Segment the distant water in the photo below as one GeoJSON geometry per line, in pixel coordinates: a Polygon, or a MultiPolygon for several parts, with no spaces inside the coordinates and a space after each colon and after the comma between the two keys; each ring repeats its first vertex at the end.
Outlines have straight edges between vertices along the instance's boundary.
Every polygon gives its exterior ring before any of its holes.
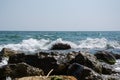
{"type": "Polygon", "coordinates": [[[108,49],[113,51],[113,50],[118,53],[120,53],[120,31],[75,31],[77,32],[69,31],[70,32],[66,31],[0,31],[0,50],[4,47],[14,49],[12,50],[17,50],[25,52],[32,52],[30,53],[36,52],[40,50],[49,50],[53,44],[58,43],[66,43],[70,45],[74,49],[84,49],[108,49]]]}

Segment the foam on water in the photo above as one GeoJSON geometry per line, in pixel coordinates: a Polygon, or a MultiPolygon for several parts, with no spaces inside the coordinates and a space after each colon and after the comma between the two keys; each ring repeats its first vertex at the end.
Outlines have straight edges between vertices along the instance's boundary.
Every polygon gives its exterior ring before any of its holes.
{"type": "Polygon", "coordinates": [[[53,41],[48,39],[47,40],[45,39],[36,40],[38,39],[29,38],[31,39],[24,40],[21,42],[17,44],[6,44],[6,45],[4,44],[0,45],[0,50],[2,50],[2,48],[8,48],[19,51],[27,52],[32,53],[42,50],[49,50],[53,45],[58,43],[69,44],[73,49],[80,48],[87,48],[91,49],[96,48],[101,48],[99,49],[108,47],[111,48],[116,48],[120,49],[120,44],[116,41],[109,41],[105,38],[93,38],[95,39],[91,38],[87,38],[87,39],[75,42],[74,42],[63,40],[60,38],[56,40],[53,41]]]}
{"type": "Polygon", "coordinates": [[[116,48],[120,48],[120,44],[116,41],[109,41],[105,38],[94,38],[96,39],[91,38],[87,38],[86,40],[79,41],[80,43],[79,48],[105,48],[109,46],[109,47],[116,48]]]}
{"type": "Polygon", "coordinates": [[[120,59],[118,59],[115,64],[114,66],[114,70],[118,72],[120,72],[120,59]]]}
{"type": "Polygon", "coordinates": [[[2,68],[4,66],[8,64],[8,58],[4,57],[4,59],[3,57],[0,63],[0,68],[2,68]]]}

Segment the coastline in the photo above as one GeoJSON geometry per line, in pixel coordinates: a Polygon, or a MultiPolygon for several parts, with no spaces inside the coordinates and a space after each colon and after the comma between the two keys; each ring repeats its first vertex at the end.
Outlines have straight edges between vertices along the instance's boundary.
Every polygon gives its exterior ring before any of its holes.
{"type": "MultiPolygon", "coordinates": [[[[67,50],[54,50],[41,52],[33,54],[26,55],[26,54],[18,52],[15,51],[10,49],[4,48],[1,52],[1,57],[5,57],[3,56],[9,57],[8,64],[2,65],[4,66],[0,68],[1,74],[5,74],[4,75],[0,75],[1,79],[5,78],[8,76],[9,76],[13,79],[17,78],[24,79],[24,77],[37,76],[42,75],[44,76],[48,74],[51,69],[53,69],[53,70],[50,75],[50,76],[54,75],[59,76],[59,75],[70,76],[70,75],[75,77],[78,80],[87,80],[87,78],[90,79],[101,79],[99,80],[112,79],[119,80],[120,76],[120,72],[119,67],[120,67],[120,63],[119,59],[116,59],[114,54],[112,54],[109,52],[102,50],[104,51],[98,51],[94,54],[89,53],[87,52],[75,51],[71,51],[67,52],[67,50]],[[101,52],[99,56],[100,58],[101,54],[107,58],[102,57],[100,61],[97,55],[96,57],[95,54],[99,54],[97,53],[101,52]],[[19,69],[23,68],[24,71],[24,72],[21,71],[19,72],[18,73],[19,69]],[[91,74],[83,75],[87,73],[86,72],[87,71],[91,74]],[[111,63],[111,60],[116,61],[113,63],[111,63]],[[24,69],[23,65],[24,66],[28,67],[24,69]],[[83,76],[77,76],[78,74],[83,76]],[[75,67],[76,66],[78,66],[78,68],[76,68],[75,67]],[[7,71],[10,70],[11,72],[7,71]],[[15,67],[14,68],[14,69],[11,68],[15,67]],[[16,73],[11,73],[14,72],[16,73]],[[102,63],[101,61],[102,59],[102,63]],[[72,69],[72,73],[71,71],[72,69]],[[31,72],[32,70],[32,74],[31,72]],[[104,54],[106,55],[103,55],[104,54]],[[28,71],[29,70],[31,71],[28,71]],[[25,72],[26,71],[28,72],[25,72]],[[16,74],[18,75],[15,75],[16,74]]],[[[119,54],[118,56],[120,56],[119,54]]],[[[5,60],[4,58],[3,60],[5,60]]],[[[48,80],[50,80],[49,78],[48,80]]],[[[63,78],[62,80],[64,80],[63,78]]]]}

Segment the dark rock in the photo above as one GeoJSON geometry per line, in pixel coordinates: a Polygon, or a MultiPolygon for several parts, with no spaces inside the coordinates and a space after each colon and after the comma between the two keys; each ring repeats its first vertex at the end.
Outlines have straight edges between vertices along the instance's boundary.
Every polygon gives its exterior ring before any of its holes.
{"type": "Polygon", "coordinates": [[[8,63],[17,63],[26,62],[25,59],[26,55],[23,53],[19,53],[21,54],[16,54],[9,57],[9,59],[8,63]]]}
{"type": "Polygon", "coordinates": [[[14,55],[9,57],[9,59],[8,63],[10,64],[14,64],[24,62],[34,67],[42,69],[46,72],[44,73],[47,74],[51,69],[55,69],[57,66],[57,62],[54,58],[46,56],[46,54],[42,55],[44,54],[38,55],[30,55],[20,54],[16,54],[14,55]]]}
{"type": "Polygon", "coordinates": [[[9,57],[9,59],[8,63],[16,63],[27,62],[25,61],[26,55],[23,53],[19,54],[16,54],[12,56],[9,57]]]}
{"type": "Polygon", "coordinates": [[[114,47],[108,44],[106,45],[106,49],[114,49],[114,47]]]}
{"type": "Polygon", "coordinates": [[[48,74],[48,73],[51,69],[55,69],[54,70],[58,67],[57,62],[57,60],[55,58],[51,57],[49,57],[39,58],[39,56],[33,55],[26,55],[26,63],[33,66],[38,68],[43,69],[44,73],[47,74],[48,74]]]}
{"type": "Polygon", "coordinates": [[[44,72],[42,72],[44,71],[38,68],[35,68],[25,63],[19,63],[17,64],[10,64],[6,66],[5,67],[0,69],[0,77],[3,78],[9,76],[12,78],[18,78],[28,76],[36,76],[43,75],[44,72]]]}
{"type": "Polygon", "coordinates": [[[17,51],[12,50],[8,48],[3,48],[0,53],[1,56],[7,57],[12,55],[17,54],[17,51]]]}
{"type": "Polygon", "coordinates": [[[31,55],[17,54],[13,56],[10,56],[9,63],[17,63],[24,62],[30,65],[44,70],[45,74],[46,74],[52,69],[53,69],[55,70],[51,73],[53,74],[62,75],[64,74],[65,76],[68,67],[70,64],[75,63],[75,62],[86,66],[94,70],[99,73],[101,73],[102,69],[101,71],[102,67],[101,64],[97,61],[96,57],[92,54],[86,53],[75,52],[71,52],[64,54],[65,53],[50,52],[46,53],[48,52],[39,52],[41,53],[37,53],[36,55],[31,55]]]}
{"type": "Polygon", "coordinates": [[[83,53],[79,52],[77,56],[76,55],[75,59],[71,60],[70,64],[71,63],[78,63],[88,67],[99,73],[103,72],[102,71],[102,65],[101,64],[96,58],[93,54],[87,53],[83,53]]]}
{"type": "Polygon", "coordinates": [[[71,49],[71,46],[69,44],[57,43],[55,44],[51,47],[51,50],[62,50],[71,49]]]}
{"type": "Polygon", "coordinates": [[[117,59],[120,59],[120,54],[113,54],[115,53],[111,54],[117,59]]]}
{"type": "Polygon", "coordinates": [[[2,57],[0,57],[0,63],[2,61],[2,57]]]}
{"type": "Polygon", "coordinates": [[[113,67],[111,65],[104,63],[102,63],[102,74],[111,75],[113,72],[113,67]]]}
{"type": "Polygon", "coordinates": [[[102,61],[112,65],[113,64],[117,63],[116,62],[116,58],[113,56],[114,55],[109,52],[105,51],[97,51],[99,52],[95,53],[95,55],[99,61],[102,61]]]}
{"type": "Polygon", "coordinates": [[[68,75],[71,75],[75,77],[79,80],[102,80],[102,77],[91,69],[82,65],[81,65],[77,63],[74,63],[70,65],[67,72],[68,72],[68,75]]]}

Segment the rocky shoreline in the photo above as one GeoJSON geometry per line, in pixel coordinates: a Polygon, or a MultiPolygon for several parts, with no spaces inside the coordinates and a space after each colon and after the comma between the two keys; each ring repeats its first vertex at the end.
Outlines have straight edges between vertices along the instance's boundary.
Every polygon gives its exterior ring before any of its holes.
{"type": "MultiPolygon", "coordinates": [[[[63,75],[64,76],[72,76],[76,77],[74,78],[68,79],[66,78],[65,80],[75,80],[75,79],[78,80],[120,80],[120,72],[115,70],[114,67],[115,64],[117,59],[120,59],[120,54],[115,54],[111,52],[103,51],[99,51],[94,54],[90,54],[92,53],[78,51],[78,52],[73,51],[65,53],[60,52],[58,51],[53,51],[56,49],[54,48],[51,49],[55,49],[48,52],[42,51],[41,52],[29,55],[27,55],[24,53],[19,52],[9,49],[5,48],[4,47],[0,53],[0,62],[2,62],[2,59],[5,57],[9,58],[8,60],[8,64],[4,65],[0,68],[0,80],[5,80],[7,76],[8,77],[11,77],[12,79],[21,80],[25,77],[25,79],[23,80],[27,80],[26,77],[31,78],[30,76],[32,76],[32,78],[35,78],[35,76],[38,76],[35,80],[39,79],[40,80],[40,78],[39,76],[45,76],[53,69],[53,70],[50,74],[48,79],[47,78],[44,80],[63,80],[65,79],[63,77],[59,79],[54,79],[51,77],[50,76],[56,75],[59,76],[63,75]]],[[[65,47],[61,49],[67,49],[70,48],[67,44],[67,48],[63,45],[60,45],[65,47]]],[[[57,44],[57,49],[61,50],[60,47],[59,48],[57,44]]]]}

